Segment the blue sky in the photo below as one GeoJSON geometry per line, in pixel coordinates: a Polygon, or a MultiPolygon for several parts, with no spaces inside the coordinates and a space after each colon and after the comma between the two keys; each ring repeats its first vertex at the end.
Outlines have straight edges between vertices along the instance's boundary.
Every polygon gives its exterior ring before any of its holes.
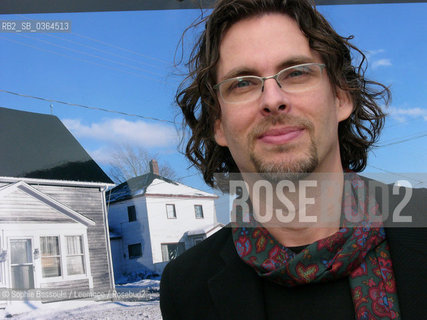
{"type": "MultiPolygon", "coordinates": [[[[91,155],[104,166],[116,144],[126,143],[130,145],[139,146],[159,155],[160,161],[173,167],[184,183],[209,191],[195,169],[187,170],[189,164],[183,155],[178,152],[178,134],[172,122],[180,123],[180,116],[173,100],[175,91],[182,77],[178,74],[184,69],[174,67],[175,50],[184,29],[201,13],[197,10],[177,10],[171,11],[104,12],[88,13],[5,15],[0,16],[1,20],[53,19],[70,20],[72,24],[72,33],[26,34],[0,33],[0,89],[35,96],[95,107],[100,107],[167,121],[158,121],[74,107],[53,103],[53,113],[62,120],[91,155]]],[[[427,114],[426,91],[427,85],[426,40],[426,29],[427,3],[404,4],[318,6],[320,10],[342,36],[355,35],[353,43],[362,49],[369,58],[368,77],[390,86],[393,93],[390,115],[378,147],[370,154],[367,172],[395,172],[401,175],[386,174],[383,178],[393,180],[414,172],[418,180],[426,182],[427,144],[427,114]]],[[[51,113],[50,103],[0,92],[0,107],[43,113],[51,113]]],[[[194,34],[188,33],[186,44],[194,40],[194,34]]]]}

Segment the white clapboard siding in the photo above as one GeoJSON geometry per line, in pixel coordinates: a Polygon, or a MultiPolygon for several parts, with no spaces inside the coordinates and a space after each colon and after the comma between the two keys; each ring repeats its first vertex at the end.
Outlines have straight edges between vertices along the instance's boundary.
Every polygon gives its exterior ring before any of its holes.
{"type": "MultiPolygon", "coordinates": [[[[107,292],[112,289],[113,283],[112,276],[109,267],[109,250],[107,247],[107,240],[104,212],[105,204],[103,200],[102,192],[99,187],[82,187],[78,186],[38,184],[29,183],[32,187],[85,217],[93,221],[96,224],[87,226],[87,234],[89,253],[91,274],[93,281],[93,290],[99,292],[107,292]]],[[[43,204],[37,204],[18,192],[14,192],[10,194],[11,198],[2,201],[4,208],[0,203],[0,221],[6,214],[1,213],[9,206],[10,213],[25,216],[23,209],[26,210],[34,216],[45,219],[44,222],[50,223],[50,221],[61,222],[74,222],[64,215],[60,217],[50,210],[43,208],[43,204]],[[12,202],[13,195],[16,202],[14,211],[12,202]]],[[[76,281],[53,282],[48,285],[69,288],[81,288],[82,282],[76,281]]],[[[0,183],[0,187],[8,184],[0,183]]],[[[66,230],[60,230],[64,235],[66,230]]]]}
{"type": "Polygon", "coordinates": [[[46,295],[46,297],[42,299],[42,302],[51,302],[64,300],[63,295],[68,299],[77,299],[83,297],[90,297],[90,289],[89,282],[86,278],[81,280],[76,280],[56,282],[46,283],[41,285],[41,289],[52,289],[57,290],[61,294],[57,294],[58,298],[55,298],[55,295],[46,295]]]}
{"type": "Polygon", "coordinates": [[[2,197],[0,203],[0,222],[4,223],[11,222],[30,222],[37,223],[41,222],[50,223],[77,223],[74,220],[59,212],[48,205],[33,197],[22,190],[16,189],[16,190],[2,197]]]}

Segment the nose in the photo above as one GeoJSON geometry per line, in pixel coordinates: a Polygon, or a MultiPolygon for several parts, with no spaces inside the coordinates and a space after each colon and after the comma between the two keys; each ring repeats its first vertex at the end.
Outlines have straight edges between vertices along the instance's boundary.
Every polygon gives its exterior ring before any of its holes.
{"type": "Polygon", "coordinates": [[[271,78],[264,81],[264,85],[262,94],[261,99],[261,111],[265,116],[272,115],[282,112],[287,112],[289,108],[289,103],[287,95],[280,87],[279,83],[273,78],[271,78]]]}

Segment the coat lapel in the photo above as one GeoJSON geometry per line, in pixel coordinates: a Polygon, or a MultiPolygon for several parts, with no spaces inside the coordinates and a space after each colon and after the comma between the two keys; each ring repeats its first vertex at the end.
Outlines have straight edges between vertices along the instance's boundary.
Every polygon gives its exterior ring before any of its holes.
{"type": "Polygon", "coordinates": [[[386,230],[387,236],[387,240],[390,246],[390,252],[392,259],[394,273],[396,280],[397,291],[402,319],[408,320],[415,319],[413,320],[423,319],[426,313],[427,285],[427,254],[426,250],[427,234],[427,229],[423,228],[390,228],[386,230]]]}
{"type": "MultiPolygon", "coordinates": [[[[427,189],[414,189],[411,200],[403,209],[402,216],[412,216],[414,221],[409,227],[396,227],[386,228],[386,234],[390,249],[394,273],[396,281],[397,292],[402,319],[407,320],[416,320],[425,318],[426,311],[427,289],[427,253],[426,249],[427,239],[427,230],[422,222],[425,220],[427,200],[427,189]]],[[[390,188],[389,196],[390,206],[389,218],[392,217],[393,210],[402,202],[402,195],[393,195],[390,188]]]]}
{"type": "Polygon", "coordinates": [[[225,263],[225,267],[209,280],[208,284],[210,293],[214,304],[218,311],[222,320],[233,320],[237,319],[254,320],[261,320],[265,319],[262,285],[260,278],[256,274],[249,266],[242,262],[235,251],[234,246],[230,237],[226,244],[221,252],[221,256],[225,263]]]}

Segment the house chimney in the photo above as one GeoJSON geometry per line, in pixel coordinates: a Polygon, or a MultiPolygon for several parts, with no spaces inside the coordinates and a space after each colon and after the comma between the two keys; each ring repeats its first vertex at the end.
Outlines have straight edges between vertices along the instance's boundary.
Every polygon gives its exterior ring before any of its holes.
{"type": "Polygon", "coordinates": [[[158,164],[156,160],[152,159],[149,163],[150,168],[150,172],[153,174],[159,175],[159,169],[158,164]]]}

